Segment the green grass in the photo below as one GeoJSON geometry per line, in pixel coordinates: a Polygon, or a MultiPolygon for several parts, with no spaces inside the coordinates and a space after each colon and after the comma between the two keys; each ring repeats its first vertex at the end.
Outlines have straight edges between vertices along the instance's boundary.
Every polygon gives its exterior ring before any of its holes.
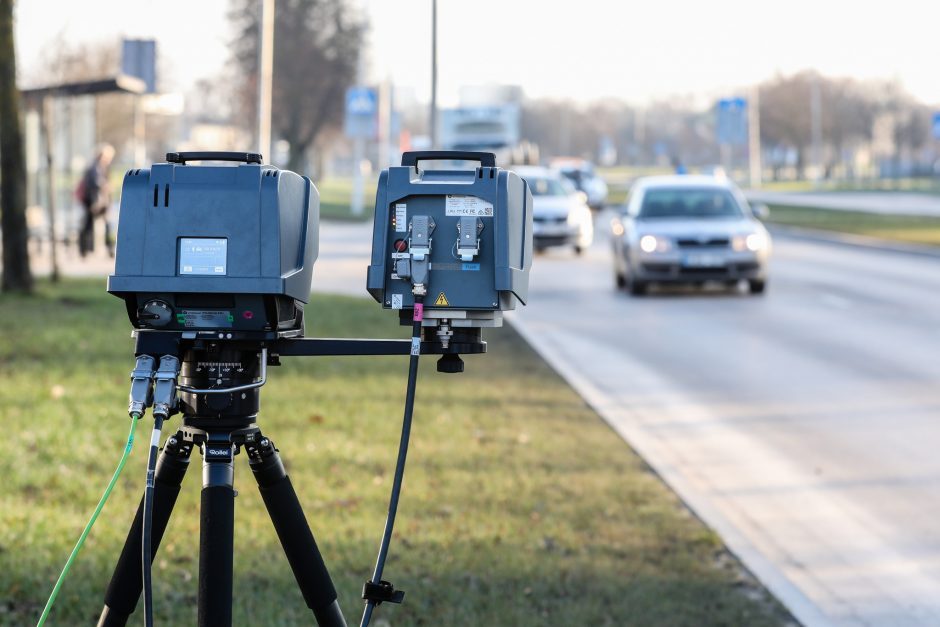
{"type": "Polygon", "coordinates": [[[778,224],[864,235],[873,237],[912,243],[932,245],[940,245],[940,218],[924,216],[908,216],[890,215],[853,211],[834,210],[818,208],[771,205],[769,222],[778,224]]]}
{"type": "Polygon", "coordinates": [[[817,182],[810,180],[764,181],[761,187],[762,191],[791,192],[894,192],[899,191],[940,194],[940,179],[932,178],[872,178],[868,179],[846,180],[833,179],[817,182]]]}
{"type": "Polygon", "coordinates": [[[326,179],[315,183],[320,193],[320,208],[321,218],[329,219],[361,221],[371,219],[373,215],[377,180],[367,178],[364,183],[363,198],[363,212],[361,216],[353,216],[350,207],[352,192],[352,179],[326,179]]]}
{"type": "MultiPolygon", "coordinates": [[[[382,605],[375,616],[396,625],[781,625],[790,620],[784,610],[745,577],[714,534],[691,516],[650,470],[509,328],[489,332],[490,354],[466,358],[467,373],[457,376],[436,374],[433,359],[423,360],[408,470],[386,577],[408,593],[403,606],[382,605]]],[[[7,438],[0,461],[0,625],[34,624],[66,557],[120,456],[127,427],[125,412],[133,346],[121,302],[105,293],[102,279],[39,285],[36,296],[0,296],[0,315],[5,327],[0,339],[0,413],[7,438]]],[[[334,577],[348,619],[359,620],[361,583],[370,575],[382,527],[397,445],[407,366],[405,358],[284,358],[284,366],[271,370],[263,394],[260,427],[280,446],[295,486],[334,577]]],[[[311,622],[242,455],[236,459],[235,620],[236,625],[293,625],[311,622]]],[[[93,624],[144,482],[148,415],[129,464],[63,588],[49,625],[93,624]]],[[[155,564],[155,611],[159,624],[195,624],[200,460],[193,461],[155,564]]],[[[308,335],[404,337],[408,332],[369,301],[316,295],[308,309],[308,335]]]]}

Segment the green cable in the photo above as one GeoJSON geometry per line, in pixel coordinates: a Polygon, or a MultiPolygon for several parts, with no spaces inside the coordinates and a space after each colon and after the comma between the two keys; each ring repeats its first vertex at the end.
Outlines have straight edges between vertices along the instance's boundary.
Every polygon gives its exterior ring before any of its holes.
{"type": "Polygon", "coordinates": [[[114,473],[93,514],[84,529],[70,555],[52,591],[36,627],[43,626],[74,560],[82,548],[86,538],[112,491],[123,469],[132,449],[137,423],[141,415],[135,412],[131,417],[131,426],[123,455],[114,473]]]}

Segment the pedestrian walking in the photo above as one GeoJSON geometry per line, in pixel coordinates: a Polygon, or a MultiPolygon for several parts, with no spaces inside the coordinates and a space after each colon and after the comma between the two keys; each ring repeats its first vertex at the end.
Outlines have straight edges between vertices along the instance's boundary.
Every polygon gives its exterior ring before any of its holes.
{"type": "Polygon", "coordinates": [[[110,257],[114,257],[114,243],[112,239],[110,225],[107,218],[108,209],[111,203],[111,190],[109,180],[109,171],[115,152],[111,145],[105,144],[98,151],[93,162],[85,172],[75,193],[84,208],[82,228],[79,233],[79,254],[84,257],[94,251],[94,238],[95,222],[97,218],[103,217],[105,224],[105,245],[110,257]]]}

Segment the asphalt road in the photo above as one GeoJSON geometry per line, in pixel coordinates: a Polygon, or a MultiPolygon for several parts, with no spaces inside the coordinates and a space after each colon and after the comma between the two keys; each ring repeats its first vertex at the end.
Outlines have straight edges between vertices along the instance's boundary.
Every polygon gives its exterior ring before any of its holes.
{"type": "Polygon", "coordinates": [[[806,625],[940,625],[940,298],[940,260],[778,237],[766,296],[723,292],[669,291],[635,299],[614,290],[606,233],[582,260],[563,250],[538,257],[533,267],[531,301],[514,321],[538,348],[751,568],[806,625]]]}

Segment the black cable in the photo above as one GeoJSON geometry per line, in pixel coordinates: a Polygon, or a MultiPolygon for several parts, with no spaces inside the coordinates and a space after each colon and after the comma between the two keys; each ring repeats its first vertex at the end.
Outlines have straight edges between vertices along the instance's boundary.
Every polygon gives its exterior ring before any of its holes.
{"type": "MultiPolygon", "coordinates": [[[[421,331],[423,316],[423,296],[416,296],[412,332],[412,345],[401,436],[385,527],[371,583],[377,584],[381,581],[396,516],[403,478],[409,443],[413,412],[421,342],[421,331]]],[[[359,627],[367,627],[376,604],[374,600],[368,600],[359,627]]]]}
{"type": "Polygon", "coordinates": [[[143,585],[142,589],[145,609],[145,627],[153,627],[152,576],[152,522],[154,491],[154,477],[162,427],[164,419],[160,415],[154,414],[154,423],[149,454],[147,476],[144,498],[142,522],[142,542],[141,546],[142,558],[142,575],[143,585]]]}

